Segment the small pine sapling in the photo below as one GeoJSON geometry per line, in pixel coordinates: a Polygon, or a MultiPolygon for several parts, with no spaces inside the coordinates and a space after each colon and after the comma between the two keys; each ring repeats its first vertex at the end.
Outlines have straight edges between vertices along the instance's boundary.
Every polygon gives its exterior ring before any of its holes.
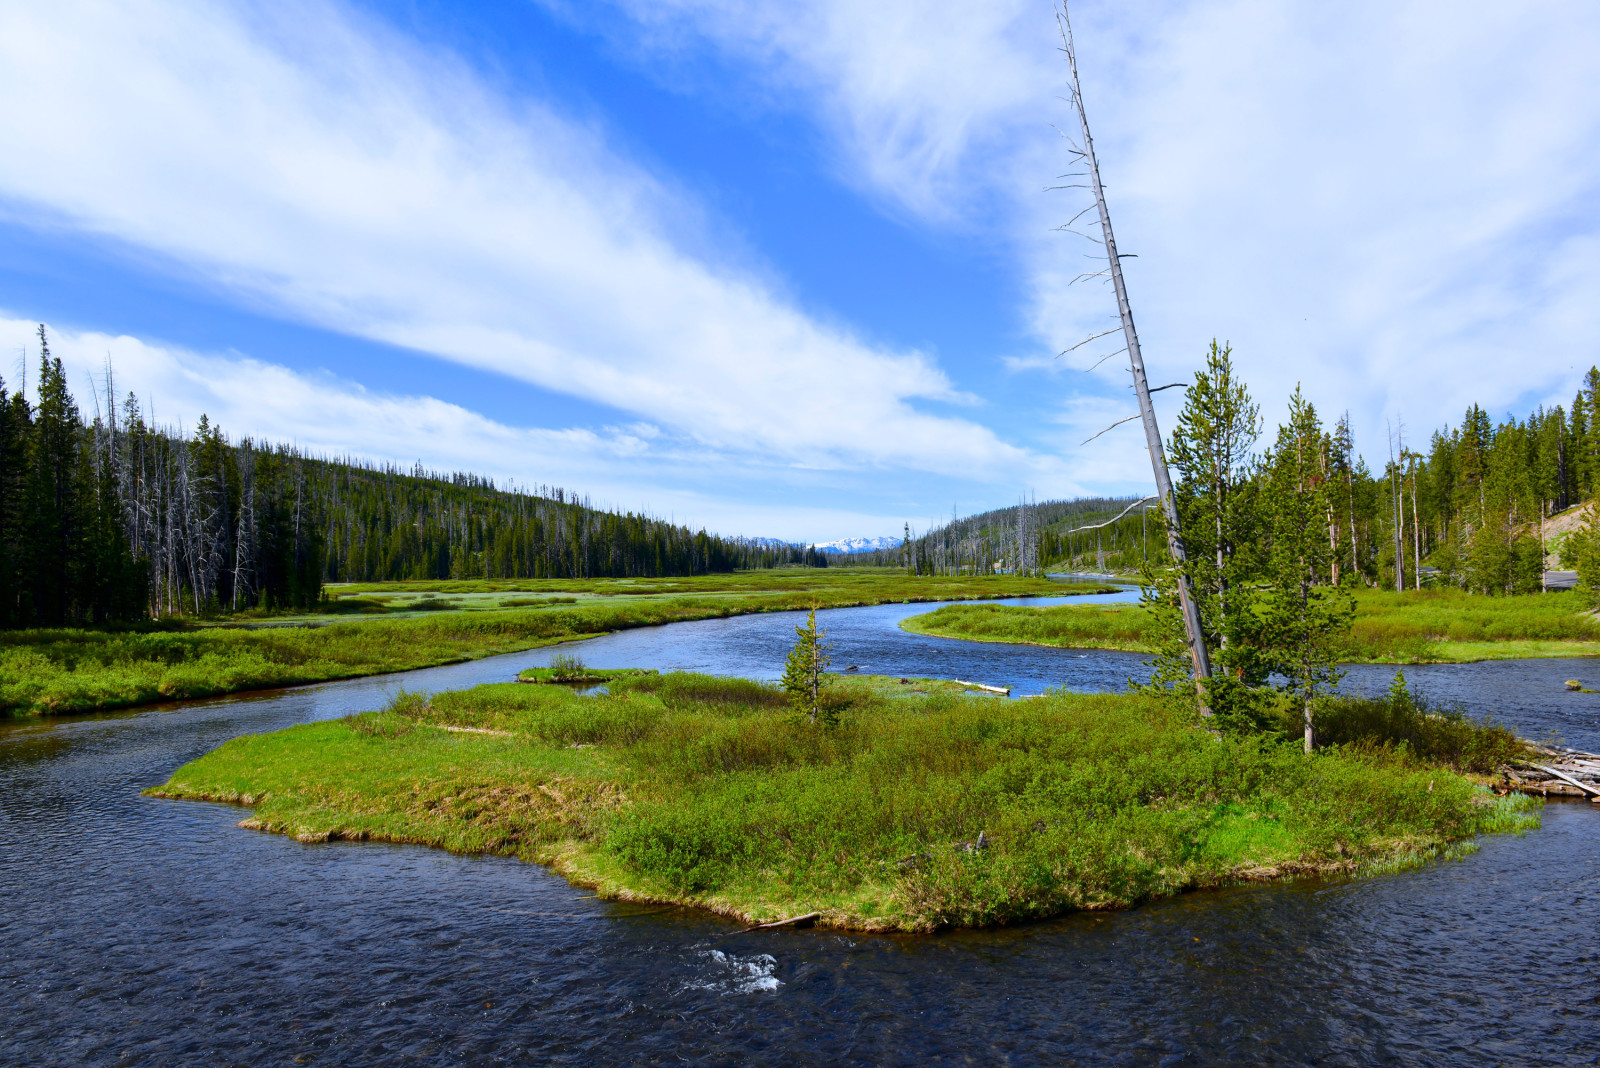
{"type": "Polygon", "coordinates": [[[788,655],[781,684],[796,708],[814,724],[818,722],[820,711],[820,693],[822,678],[831,662],[830,652],[833,645],[825,641],[826,634],[818,629],[816,621],[816,609],[812,608],[805,625],[796,627],[797,641],[788,655]]]}

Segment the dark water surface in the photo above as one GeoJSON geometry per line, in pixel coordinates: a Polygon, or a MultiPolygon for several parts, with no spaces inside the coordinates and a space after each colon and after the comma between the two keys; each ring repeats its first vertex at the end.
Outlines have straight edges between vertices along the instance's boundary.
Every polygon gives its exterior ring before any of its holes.
{"type": "MultiPolygon", "coordinates": [[[[0,1064],[919,1063],[1595,1064],[1600,1047],[1600,805],[1551,802],[1539,832],[1485,840],[1479,854],[1415,872],[1360,881],[1262,887],[1194,895],[1118,914],[1073,917],[1023,928],[912,938],[863,937],[804,931],[748,935],[701,913],[603,903],[534,865],[405,847],[343,843],[310,846],[236,828],[239,808],[142,798],[137,792],[229,738],[376,706],[400,685],[437,690],[502,679],[549,656],[548,649],[413,673],[84,719],[0,727],[0,1064]]],[[[1048,685],[1115,690],[1140,669],[1138,656],[952,642],[903,634],[894,625],[925,605],[838,610],[820,616],[838,644],[835,663],[873,672],[957,677],[1035,692],[1048,685]]],[[[1408,674],[1431,692],[1498,715],[1527,734],[1559,729],[1571,743],[1596,748],[1596,699],[1559,689],[1596,662],[1526,661],[1421,669],[1408,674]]],[[[793,637],[793,614],[682,624],[609,636],[579,646],[590,665],[684,667],[773,677],[793,637]]],[[[1348,685],[1386,687],[1392,669],[1359,670],[1348,685]]]]}

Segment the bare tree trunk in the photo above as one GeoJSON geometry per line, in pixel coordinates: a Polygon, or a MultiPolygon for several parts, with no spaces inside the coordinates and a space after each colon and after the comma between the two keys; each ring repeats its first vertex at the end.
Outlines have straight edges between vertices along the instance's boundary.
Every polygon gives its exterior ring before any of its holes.
{"type": "Polygon", "coordinates": [[[1155,484],[1165,514],[1170,552],[1175,565],[1178,593],[1194,672],[1201,715],[1210,716],[1205,689],[1211,672],[1208,652],[1186,566],[1187,562],[1170,476],[1165,459],[1163,441],[1157,423],[1106,200],[1082,94],[1070,24],[1063,0],[1061,27],[1070,73],[1072,102],[1079,118],[1082,137],[1081,156],[1087,167],[1103,236],[1104,249],[1116,297],[1142,422],[1144,426],[1155,484]]]}
{"type": "Polygon", "coordinates": [[[1420,526],[1417,499],[1417,475],[1414,455],[1411,462],[1412,491],[1412,504],[1414,551],[1413,557],[1414,579],[1413,589],[1421,590],[1420,564],[1421,549],[1420,538],[1420,526]]]}
{"type": "Polygon", "coordinates": [[[1397,484],[1399,465],[1395,455],[1395,445],[1398,433],[1390,439],[1390,465],[1391,515],[1395,523],[1393,541],[1395,552],[1395,570],[1396,592],[1404,592],[1403,518],[1403,509],[1401,503],[1402,493],[1397,484]]]}

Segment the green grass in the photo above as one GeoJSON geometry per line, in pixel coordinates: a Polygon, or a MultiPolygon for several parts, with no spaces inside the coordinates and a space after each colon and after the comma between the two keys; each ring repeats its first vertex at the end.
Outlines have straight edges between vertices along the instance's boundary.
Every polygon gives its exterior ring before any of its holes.
{"type": "Polygon", "coordinates": [[[1100,591],[1110,588],[1092,584],[1065,586],[1042,579],[909,577],[895,570],[794,569],[670,580],[601,580],[526,582],[411,583],[385,587],[364,586],[332,603],[354,606],[353,613],[333,623],[323,616],[315,627],[283,624],[247,628],[212,625],[124,630],[65,629],[0,632],[0,715],[84,712],[413,669],[494,655],[640,626],[761,612],[893,602],[1100,591]],[[530,588],[578,593],[538,607],[503,608],[498,605],[506,590],[530,588]],[[381,606],[390,594],[403,595],[410,610],[394,614],[381,606]],[[470,610],[459,604],[475,596],[486,599],[487,608],[470,610]]]}
{"type": "Polygon", "coordinates": [[[1067,605],[1038,607],[975,604],[944,606],[932,612],[908,617],[899,626],[913,633],[977,641],[1033,644],[1072,648],[1092,648],[1147,652],[1155,650],[1156,640],[1148,611],[1138,605],[1088,606],[1067,605]]]}
{"type": "MultiPolygon", "coordinates": [[[[1499,598],[1451,590],[1391,591],[1358,590],[1355,595],[1356,615],[1344,661],[1402,664],[1520,658],[1600,655],[1600,624],[1585,611],[1584,602],[1572,591],[1499,598]]],[[[1046,606],[952,605],[902,621],[902,627],[916,633],[971,640],[1154,652],[1157,642],[1149,614],[1139,606],[1046,606]]]]}
{"type": "Polygon", "coordinates": [[[1497,798],[1405,749],[1347,747],[1312,755],[1258,738],[1215,737],[1158,701],[1136,695],[1051,695],[1016,702],[954,693],[952,686],[884,679],[837,679],[827,693],[840,725],[814,728],[791,711],[779,690],[748,680],[668,673],[618,679],[606,695],[584,696],[556,686],[493,685],[424,699],[404,694],[389,710],[234,740],[178,770],[155,794],[254,805],[246,825],[311,841],[359,839],[420,843],[462,852],[503,854],[546,863],[607,898],[686,903],[754,922],[819,911],[827,924],[862,929],[915,931],[1024,921],[1076,909],[1119,908],[1160,896],[1247,879],[1382,870],[1460,847],[1479,834],[1535,826],[1537,801],[1497,798]]]}

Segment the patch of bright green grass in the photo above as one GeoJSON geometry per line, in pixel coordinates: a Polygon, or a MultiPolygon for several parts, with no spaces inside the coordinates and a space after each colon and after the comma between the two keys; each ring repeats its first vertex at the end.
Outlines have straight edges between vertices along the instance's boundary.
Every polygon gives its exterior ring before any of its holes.
{"type": "Polygon", "coordinates": [[[1532,799],[1495,800],[1465,779],[1394,749],[1337,748],[1311,755],[1257,738],[1216,737],[1191,725],[1189,715],[1140,695],[1052,695],[1013,702],[930,691],[891,679],[834,679],[828,687],[838,726],[814,727],[793,712],[777,688],[747,680],[669,673],[619,679],[606,695],[584,696],[560,687],[496,685],[424,699],[404,694],[389,710],[236,739],[176,772],[155,794],[253,804],[249,825],[314,841],[347,838],[423,843],[463,852],[499,853],[547,863],[607,897],[692,904],[755,922],[820,911],[826,924],[876,930],[922,930],[1023,921],[1081,908],[1120,908],[1155,897],[1243,879],[1380,868],[1497,830],[1518,830],[1537,820],[1532,799]]]}

